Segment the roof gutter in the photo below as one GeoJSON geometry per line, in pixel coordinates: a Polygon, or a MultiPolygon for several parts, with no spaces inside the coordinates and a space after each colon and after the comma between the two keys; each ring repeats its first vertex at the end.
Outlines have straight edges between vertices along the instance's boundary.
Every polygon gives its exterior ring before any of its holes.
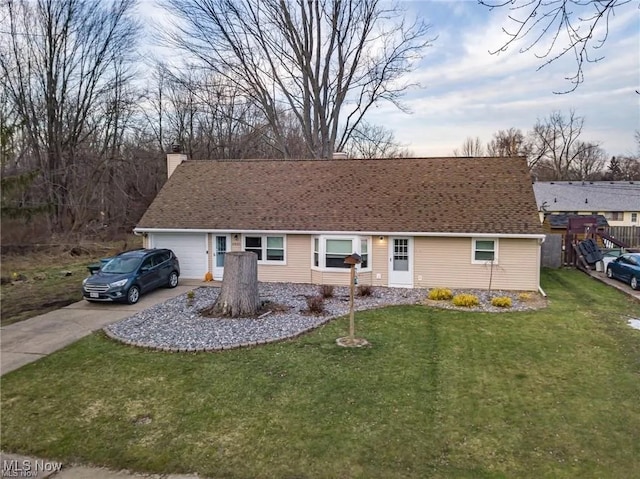
{"type": "Polygon", "coordinates": [[[352,235],[375,236],[405,236],[428,237],[469,237],[527,239],[539,239],[542,243],[547,235],[542,234],[521,234],[499,233],[469,233],[447,232],[426,232],[370,231],[320,231],[298,230],[259,230],[237,229],[200,229],[196,228],[192,229],[182,228],[140,228],[138,227],[134,229],[134,234],[149,233],[213,233],[228,234],[232,233],[249,234],[290,234],[313,235],[352,235]]]}

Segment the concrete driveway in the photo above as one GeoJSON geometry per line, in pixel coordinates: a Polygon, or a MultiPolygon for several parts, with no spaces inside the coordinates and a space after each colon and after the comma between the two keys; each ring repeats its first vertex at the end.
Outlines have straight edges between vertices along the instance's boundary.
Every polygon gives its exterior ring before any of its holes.
{"type": "Polygon", "coordinates": [[[130,316],[140,311],[184,293],[203,283],[182,281],[180,285],[172,290],[162,288],[141,297],[138,303],[134,305],[111,303],[90,303],[84,300],[51,312],[0,328],[0,375],[7,373],[64,347],[110,324],[130,316]]]}

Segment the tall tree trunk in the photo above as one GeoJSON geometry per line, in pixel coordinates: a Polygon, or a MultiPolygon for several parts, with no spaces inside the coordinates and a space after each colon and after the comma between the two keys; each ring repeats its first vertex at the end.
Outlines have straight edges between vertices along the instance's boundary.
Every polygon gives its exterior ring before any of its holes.
{"type": "Polygon", "coordinates": [[[257,255],[252,252],[229,252],[225,254],[224,276],[220,293],[217,300],[207,313],[217,315],[235,317],[252,316],[257,314],[260,306],[260,301],[258,289],[257,268],[257,255]]]}

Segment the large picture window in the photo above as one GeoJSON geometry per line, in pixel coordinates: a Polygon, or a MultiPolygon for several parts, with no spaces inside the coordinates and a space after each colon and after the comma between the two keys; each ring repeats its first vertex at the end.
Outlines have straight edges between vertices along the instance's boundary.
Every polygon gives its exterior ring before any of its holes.
{"type": "Polygon", "coordinates": [[[259,263],[285,263],[285,240],[284,236],[244,236],[244,250],[253,252],[257,254],[259,263]]]}
{"type": "Polygon", "coordinates": [[[319,269],[343,269],[348,270],[350,266],[344,263],[345,257],[355,253],[359,254],[362,259],[361,264],[357,266],[359,270],[369,270],[370,266],[370,259],[369,255],[371,238],[367,237],[357,237],[319,236],[313,238],[313,266],[319,269]]]}
{"type": "Polygon", "coordinates": [[[498,240],[494,239],[474,238],[472,241],[472,263],[479,264],[492,263],[498,263],[498,240]]]}

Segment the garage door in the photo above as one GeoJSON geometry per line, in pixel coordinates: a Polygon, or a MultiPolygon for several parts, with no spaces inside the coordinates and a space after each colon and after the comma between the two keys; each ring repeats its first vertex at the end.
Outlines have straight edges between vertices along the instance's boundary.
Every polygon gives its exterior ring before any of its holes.
{"type": "Polygon", "coordinates": [[[180,262],[181,277],[191,279],[203,279],[207,271],[208,265],[206,247],[206,234],[200,233],[170,233],[155,233],[149,235],[151,248],[167,248],[173,250],[180,262]]]}

